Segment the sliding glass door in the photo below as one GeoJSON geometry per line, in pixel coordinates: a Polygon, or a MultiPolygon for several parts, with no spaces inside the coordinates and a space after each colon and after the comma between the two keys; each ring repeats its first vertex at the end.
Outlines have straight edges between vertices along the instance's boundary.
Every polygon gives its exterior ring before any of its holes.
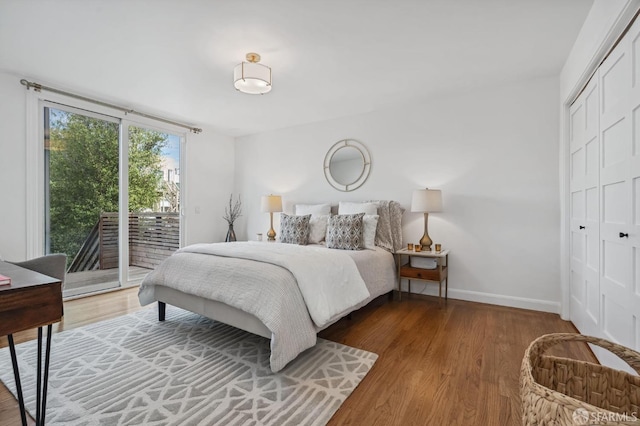
{"type": "Polygon", "coordinates": [[[119,286],[119,249],[118,245],[119,225],[118,217],[119,205],[119,120],[109,117],[58,106],[44,106],[44,216],[45,220],[44,231],[45,253],[63,253],[67,255],[67,276],[64,291],[73,295],[102,290],[119,286]]]}
{"type": "Polygon", "coordinates": [[[181,202],[180,179],[180,154],[181,140],[180,136],[160,131],[128,124],[128,242],[128,278],[130,282],[140,281],[147,273],[180,247],[180,214],[181,202]]]}
{"type": "Polygon", "coordinates": [[[67,276],[64,295],[68,297],[124,286],[137,285],[146,274],[180,246],[181,191],[180,182],[180,152],[185,137],[149,127],[143,127],[121,119],[51,103],[43,103],[44,127],[44,253],[67,253],[67,276]]]}

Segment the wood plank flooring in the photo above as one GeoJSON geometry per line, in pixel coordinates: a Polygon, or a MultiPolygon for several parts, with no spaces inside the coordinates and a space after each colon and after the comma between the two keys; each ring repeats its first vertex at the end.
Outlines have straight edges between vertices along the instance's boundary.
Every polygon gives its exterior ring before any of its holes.
{"type": "MultiPolygon", "coordinates": [[[[530,342],[540,335],[553,332],[575,332],[573,325],[560,319],[558,315],[454,300],[444,302],[432,297],[415,295],[401,300],[389,302],[384,296],[352,315],[352,319],[344,319],[320,333],[320,337],[377,353],[379,358],[371,371],[329,422],[333,425],[520,425],[519,370],[524,351],[530,342]]],[[[111,318],[141,309],[137,299],[137,289],[134,288],[65,302],[65,320],[53,326],[56,332],[111,318]]],[[[20,425],[17,402],[4,386],[0,384],[0,426],[20,425]]],[[[593,361],[594,357],[584,344],[554,350],[555,354],[593,361]]],[[[17,343],[36,338],[35,330],[14,335],[17,343]]],[[[8,345],[6,337],[1,337],[0,348],[8,345]]]]}
{"type": "MultiPolygon", "coordinates": [[[[319,334],[324,338],[377,353],[379,357],[372,370],[331,420],[331,425],[521,425],[521,412],[519,392],[519,371],[524,351],[531,341],[542,334],[557,332],[575,332],[573,325],[560,319],[558,315],[454,300],[440,302],[437,298],[413,295],[401,301],[368,306],[354,314],[351,321],[343,320],[319,334]]],[[[584,344],[557,349],[554,353],[591,361],[596,360],[584,344]]]]}

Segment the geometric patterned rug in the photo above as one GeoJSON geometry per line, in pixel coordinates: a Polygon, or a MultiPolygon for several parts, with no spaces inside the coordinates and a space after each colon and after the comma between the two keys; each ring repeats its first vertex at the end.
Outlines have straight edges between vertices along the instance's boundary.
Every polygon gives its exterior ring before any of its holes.
{"type": "MultiPolygon", "coordinates": [[[[269,368],[269,340],[168,305],[166,321],[158,322],[156,309],[147,309],[121,317],[54,334],[52,344],[46,419],[49,425],[325,425],[368,372],[377,358],[376,354],[320,339],[316,346],[302,353],[284,369],[274,375],[269,368]]],[[[36,342],[30,341],[17,346],[23,393],[28,411],[35,417],[35,393],[36,342]]],[[[0,378],[15,395],[15,385],[8,347],[0,350],[0,378]]]]}

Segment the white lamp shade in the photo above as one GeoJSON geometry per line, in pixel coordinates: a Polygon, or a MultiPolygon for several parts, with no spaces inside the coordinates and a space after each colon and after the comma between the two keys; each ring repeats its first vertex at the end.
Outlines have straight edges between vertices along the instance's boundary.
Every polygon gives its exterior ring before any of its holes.
{"type": "Polygon", "coordinates": [[[420,190],[414,190],[412,198],[411,209],[412,212],[425,212],[429,213],[442,211],[442,194],[441,190],[427,189],[422,189],[420,190]]]}
{"type": "Polygon", "coordinates": [[[281,196],[277,195],[269,195],[267,196],[262,196],[261,201],[261,212],[282,212],[282,201],[281,196]]]}
{"type": "Polygon", "coordinates": [[[271,68],[262,64],[250,62],[243,62],[234,68],[234,86],[238,91],[249,94],[261,94],[268,93],[272,88],[271,83],[272,81],[271,68]]]}

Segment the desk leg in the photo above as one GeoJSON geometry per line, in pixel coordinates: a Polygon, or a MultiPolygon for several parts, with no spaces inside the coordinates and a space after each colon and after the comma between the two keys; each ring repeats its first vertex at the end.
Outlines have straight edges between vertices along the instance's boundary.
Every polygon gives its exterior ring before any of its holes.
{"type": "MultiPolygon", "coordinates": [[[[36,400],[36,413],[35,426],[44,426],[45,420],[46,405],[51,346],[52,328],[52,323],[47,326],[47,340],[44,364],[44,378],[42,375],[42,327],[38,327],[37,357],[36,400]]],[[[15,379],[22,424],[23,426],[27,426],[27,420],[22,389],[13,337],[10,333],[8,337],[15,379]]]]}
{"type": "Polygon", "coordinates": [[[36,423],[37,425],[44,426],[45,424],[46,405],[48,386],[48,381],[50,358],[51,347],[52,329],[52,324],[49,324],[47,328],[47,340],[45,356],[44,379],[43,387],[42,400],[42,406],[40,423],[36,423]]]}
{"type": "Polygon", "coordinates": [[[22,423],[23,426],[27,426],[27,422],[25,409],[20,378],[15,349],[15,346],[12,334],[8,334],[8,338],[13,368],[16,385],[17,392],[20,411],[22,423]]]}
{"type": "Polygon", "coordinates": [[[42,359],[42,327],[38,327],[37,354],[37,364],[36,399],[36,426],[40,426],[41,408],[41,393],[42,359]]]}

